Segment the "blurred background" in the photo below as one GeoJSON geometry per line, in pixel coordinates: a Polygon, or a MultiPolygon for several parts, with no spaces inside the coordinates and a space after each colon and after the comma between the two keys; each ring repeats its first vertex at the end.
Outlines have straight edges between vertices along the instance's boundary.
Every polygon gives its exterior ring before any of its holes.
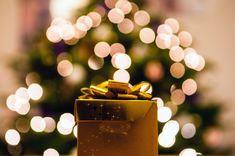
{"type": "Polygon", "coordinates": [[[0,0],[1,12],[0,43],[0,155],[22,155],[26,154],[53,155],[63,154],[76,155],[76,128],[73,121],[73,102],[81,93],[79,88],[93,84],[97,84],[108,79],[114,79],[135,84],[145,80],[151,82],[153,95],[158,101],[160,114],[159,119],[159,153],[179,153],[186,148],[192,148],[199,152],[207,154],[230,154],[235,153],[235,132],[234,117],[235,109],[234,105],[235,75],[232,69],[235,65],[234,59],[235,41],[232,37],[235,33],[233,16],[235,12],[235,2],[231,0],[216,1],[212,0],[143,0],[139,1],[113,0],[24,0],[0,0]],[[169,133],[175,133],[174,136],[169,137],[169,133]]]}

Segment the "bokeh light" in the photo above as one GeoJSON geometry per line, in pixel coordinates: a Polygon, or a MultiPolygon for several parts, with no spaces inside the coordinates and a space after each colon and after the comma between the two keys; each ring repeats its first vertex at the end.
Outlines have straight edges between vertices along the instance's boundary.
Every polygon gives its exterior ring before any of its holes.
{"type": "Polygon", "coordinates": [[[61,29],[62,33],[61,31],[61,38],[64,40],[71,40],[75,35],[75,30],[73,26],[71,25],[73,24],[66,24],[62,26],[61,29]]]}
{"type": "Polygon", "coordinates": [[[118,23],[118,28],[120,32],[124,34],[128,34],[132,32],[134,29],[134,25],[132,21],[133,20],[131,20],[127,18],[125,18],[122,22],[118,23]]]}
{"type": "Polygon", "coordinates": [[[111,9],[108,13],[108,17],[110,21],[111,22],[117,24],[117,23],[121,23],[124,19],[124,13],[121,9],[117,8],[115,8],[111,9]]]}
{"type": "Polygon", "coordinates": [[[80,30],[84,31],[88,31],[93,25],[93,23],[92,19],[88,16],[81,16],[77,19],[76,23],[76,27],[80,30]]]}
{"type": "Polygon", "coordinates": [[[16,110],[18,114],[19,113],[21,115],[25,115],[29,112],[30,108],[30,106],[29,102],[23,102],[19,105],[21,106],[16,110]]]}
{"type": "Polygon", "coordinates": [[[173,32],[170,26],[166,24],[162,24],[158,26],[157,30],[157,34],[163,34],[161,33],[171,35],[173,32]]]}
{"type": "Polygon", "coordinates": [[[96,56],[94,55],[90,56],[90,58],[88,60],[88,66],[93,70],[98,70],[102,68],[104,64],[104,59],[96,56]]]}
{"type": "Polygon", "coordinates": [[[170,57],[173,61],[178,62],[182,61],[184,58],[184,51],[181,47],[177,46],[175,46],[171,48],[169,54],[170,57]]]}
{"type": "Polygon", "coordinates": [[[77,125],[75,126],[74,126],[73,130],[73,134],[75,137],[76,139],[77,137],[78,129],[78,125],[77,125]]]}
{"type": "Polygon", "coordinates": [[[158,141],[161,146],[165,148],[169,148],[173,146],[175,142],[176,138],[175,140],[175,136],[168,133],[163,132],[159,134],[158,141]]]}
{"type": "Polygon", "coordinates": [[[170,40],[171,40],[171,44],[169,48],[171,48],[175,46],[179,46],[180,44],[179,38],[175,35],[173,35],[175,34],[171,35],[170,40]]]}
{"type": "Polygon", "coordinates": [[[205,65],[205,60],[202,56],[198,55],[199,59],[199,63],[195,68],[195,70],[200,71],[204,69],[205,65]]]}
{"type": "Polygon", "coordinates": [[[193,149],[191,148],[187,148],[183,150],[182,150],[179,155],[180,156],[197,156],[197,152],[193,149]]]}
{"type": "Polygon", "coordinates": [[[90,12],[87,16],[91,18],[92,20],[92,27],[96,27],[100,25],[102,19],[100,14],[96,12],[90,12]]]}
{"type": "Polygon", "coordinates": [[[44,117],[44,120],[46,125],[44,131],[45,132],[50,133],[54,131],[56,126],[55,120],[51,117],[44,117]]]}
{"type": "Polygon", "coordinates": [[[121,69],[120,69],[116,71],[115,72],[113,76],[113,79],[117,81],[124,82],[129,82],[130,78],[130,73],[129,75],[128,71],[121,69]]]}
{"type": "Polygon", "coordinates": [[[167,18],[169,19],[166,19],[164,23],[170,26],[173,32],[173,33],[177,33],[179,30],[179,23],[176,19],[172,18],[167,18]]]}
{"type": "Polygon", "coordinates": [[[153,61],[149,61],[151,62],[148,62],[145,68],[145,76],[150,80],[153,82],[156,82],[163,78],[164,74],[164,70],[162,64],[159,62],[153,61]]]}
{"type": "Polygon", "coordinates": [[[16,96],[12,94],[10,95],[9,95],[6,101],[6,104],[9,109],[13,111],[15,111],[16,97],[16,96]]]}
{"type": "Polygon", "coordinates": [[[191,123],[188,123],[184,125],[183,126],[181,130],[181,134],[183,138],[188,139],[192,138],[196,133],[196,129],[195,125],[191,123]]]}
{"type": "Polygon", "coordinates": [[[193,95],[197,90],[197,82],[196,84],[195,80],[191,79],[188,79],[184,81],[182,85],[182,89],[185,94],[191,96],[189,95],[193,95]]]}
{"type": "Polygon", "coordinates": [[[95,55],[101,58],[107,57],[110,53],[110,45],[106,42],[99,42],[95,45],[94,49],[95,55]]]}
{"type": "Polygon", "coordinates": [[[35,72],[31,72],[27,74],[25,80],[25,81],[27,85],[28,86],[33,83],[40,83],[41,79],[39,74],[35,72]]]}
{"type": "Polygon", "coordinates": [[[163,123],[166,122],[171,119],[172,115],[172,112],[170,108],[166,107],[159,107],[158,112],[158,121],[163,123]]]}
{"type": "Polygon", "coordinates": [[[44,130],[46,126],[45,120],[41,117],[39,116],[35,116],[31,119],[30,124],[31,128],[36,132],[40,132],[44,131],[44,130]]]}
{"type": "Polygon", "coordinates": [[[57,129],[60,134],[65,135],[70,135],[68,134],[72,133],[73,129],[74,124],[75,126],[74,116],[70,113],[65,113],[61,115],[60,118],[59,122],[57,124],[57,129]]]}
{"type": "Polygon", "coordinates": [[[173,91],[172,90],[171,97],[172,104],[173,102],[174,104],[178,105],[182,104],[185,100],[185,98],[186,98],[184,93],[181,89],[177,89],[173,91]]]}
{"type": "Polygon", "coordinates": [[[68,76],[66,80],[72,84],[80,83],[83,82],[86,77],[86,71],[82,65],[78,64],[74,64],[73,69],[73,70],[72,74],[68,76]]]}
{"type": "Polygon", "coordinates": [[[180,45],[184,47],[189,47],[192,43],[193,41],[192,36],[189,32],[183,31],[179,33],[178,36],[180,41],[180,45]]]}
{"type": "Polygon", "coordinates": [[[9,129],[5,134],[5,139],[7,143],[14,146],[19,144],[21,138],[19,133],[17,133],[19,132],[13,129],[9,129]]]}
{"type": "Polygon", "coordinates": [[[157,103],[158,108],[161,107],[165,106],[164,105],[164,103],[162,99],[158,97],[153,97],[151,100],[155,102],[156,103],[157,103]]]}
{"type": "Polygon", "coordinates": [[[175,78],[179,78],[178,79],[182,77],[183,76],[185,72],[185,68],[183,64],[179,63],[175,63],[171,65],[170,70],[171,75],[175,78]]]}
{"type": "Polygon", "coordinates": [[[29,85],[28,90],[28,94],[30,98],[34,100],[38,100],[42,97],[43,93],[43,89],[42,88],[39,84],[35,83],[33,83],[29,85]]]}
{"type": "Polygon", "coordinates": [[[29,101],[30,97],[29,97],[27,88],[23,87],[21,87],[17,89],[15,93],[15,94],[17,98],[21,98],[22,100],[26,102],[29,101]]]}
{"type": "Polygon", "coordinates": [[[70,75],[71,73],[72,75],[73,70],[73,66],[71,62],[67,60],[63,60],[59,62],[57,66],[57,70],[60,75],[64,77],[66,77],[70,75]]]}
{"type": "Polygon", "coordinates": [[[117,53],[125,53],[126,51],[125,47],[120,43],[113,43],[110,48],[111,48],[110,53],[111,57],[112,56],[117,53]]]}
{"type": "Polygon", "coordinates": [[[56,43],[60,42],[62,38],[61,37],[62,31],[60,27],[53,25],[49,27],[46,32],[46,37],[47,35],[48,40],[54,43],[56,43]]]}
{"type": "Polygon", "coordinates": [[[159,47],[161,49],[166,49],[170,47],[171,43],[171,35],[166,34],[162,33],[160,34],[158,34],[156,38],[155,42],[158,48],[159,47]]]}
{"type": "Polygon", "coordinates": [[[142,28],[140,31],[139,36],[141,41],[144,43],[148,44],[154,42],[155,38],[155,34],[153,30],[149,28],[142,28]]]}
{"type": "Polygon", "coordinates": [[[15,125],[17,130],[22,133],[27,133],[29,131],[30,127],[30,122],[28,118],[26,117],[20,117],[16,120],[16,124],[15,125]]]}
{"type": "Polygon", "coordinates": [[[134,20],[136,24],[140,26],[144,26],[148,24],[149,24],[150,20],[150,16],[147,12],[143,10],[141,10],[137,11],[134,15],[134,20]]]}
{"type": "Polygon", "coordinates": [[[219,147],[223,144],[223,140],[224,136],[223,131],[221,129],[214,127],[210,127],[212,128],[207,129],[205,133],[203,134],[203,138],[206,144],[210,147],[215,148],[219,147]]]}
{"type": "Polygon", "coordinates": [[[124,53],[116,53],[112,58],[112,60],[111,60],[114,67],[120,69],[128,69],[131,65],[131,58],[129,57],[130,56],[124,53]]]}
{"type": "Polygon", "coordinates": [[[50,148],[48,149],[43,152],[43,156],[59,156],[59,153],[55,150],[56,149],[50,148]]]}
{"type": "Polygon", "coordinates": [[[118,0],[104,0],[105,5],[109,8],[111,9],[114,8],[117,1],[118,0]]]}
{"type": "Polygon", "coordinates": [[[131,4],[128,0],[118,0],[115,5],[115,7],[121,9],[122,10],[124,14],[126,14],[130,13],[132,9],[132,5],[131,4]]]}
{"type": "Polygon", "coordinates": [[[180,126],[179,128],[179,123],[178,122],[174,120],[171,120],[169,121],[164,125],[163,130],[164,133],[172,135],[177,135],[178,131],[179,133],[180,126]]]}
{"type": "Polygon", "coordinates": [[[199,56],[193,48],[187,48],[183,51],[185,51],[185,56],[184,60],[187,67],[195,69],[196,67],[197,69],[197,65],[198,67],[200,63],[200,59],[199,56]]]}

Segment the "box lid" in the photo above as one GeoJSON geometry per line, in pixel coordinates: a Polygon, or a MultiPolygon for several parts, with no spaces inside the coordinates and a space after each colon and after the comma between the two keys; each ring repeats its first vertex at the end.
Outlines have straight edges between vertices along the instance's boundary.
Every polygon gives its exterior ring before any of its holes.
{"type": "Polygon", "coordinates": [[[121,120],[130,121],[134,121],[138,119],[143,118],[147,113],[153,104],[157,107],[155,103],[153,101],[147,100],[129,100],[99,99],[77,99],[75,102],[75,111],[74,109],[75,114],[75,118],[76,122],[81,122],[89,120],[95,121],[93,120],[100,120],[104,121],[106,120],[123,121],[121,120]]]}

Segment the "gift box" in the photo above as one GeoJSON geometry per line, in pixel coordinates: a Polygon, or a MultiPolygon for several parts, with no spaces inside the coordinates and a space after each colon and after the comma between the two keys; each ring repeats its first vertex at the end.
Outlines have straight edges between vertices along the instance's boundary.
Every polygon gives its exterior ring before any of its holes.
{"type": "Polygon", "coordinates": [[[78,147],[78,156],[127,156],[131,155],[136,156],[158,156],[158,143],[157,139],[158,135],[157,130],[157,105],[153,101],[147,100],[142,100],[98,99],[77,99],[75,103],[75,118],[78,125],[78,133],[77,137],[78,147]]]}

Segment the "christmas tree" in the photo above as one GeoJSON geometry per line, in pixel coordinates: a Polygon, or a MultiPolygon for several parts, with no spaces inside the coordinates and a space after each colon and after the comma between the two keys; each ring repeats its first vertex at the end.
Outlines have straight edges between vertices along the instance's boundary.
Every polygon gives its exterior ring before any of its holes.
{"type": "Polygon", "coordinates": [[[165,19],[155,14],[151,7],[142,1],[112,0],[104,1],[91,1],[76,11],[71,19],[56,18],[52,19],[50,27],[37,35],[31,44],[23,67],[15,66],[20,72],[20,77],[27,87],[21,87],[13,94],[8,97],[6,102],[9,109],[19,114],[12,128],[6,132],[5,137],[7,144],[0,140],[1,149],[0,154],[14,153],[19,154],[42,154],[47,155],[51,153],[69,154],[76,151],[76,128],[73,115],[74,101],[81,94],[80,89],[85,86],[95,85],[106,80],[111,79],[137,84],[142,81],[147,81],[151,83],[153,100],[157,100],[158,105],[159,135],[159,153],[178,153],[185,148],[192,148],[202,153],[219,153],[224,152],[216,150],[221,133],[217,119],[220,109],[215,103],[202,103],[200,96],[201,92],[198,88],[195,79],[199,71],[204,71],[205,59],[192,48],[192,37],[190,33],[180,28],[178,21],[172,18],[165,19]]]}

